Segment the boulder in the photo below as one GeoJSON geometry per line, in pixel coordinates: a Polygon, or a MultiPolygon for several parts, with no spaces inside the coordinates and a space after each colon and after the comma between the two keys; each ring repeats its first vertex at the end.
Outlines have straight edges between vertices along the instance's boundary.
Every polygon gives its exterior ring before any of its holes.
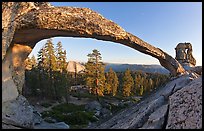
{"type": "Polygon", "coordinates": [[[179,129],[185,127],[179,126],[174,126],[179,124],[180,120],[175,120],[178,118],[182,120],[183,117],[180,112],[187,113],[191,112],[191,113],[184,117],[189,119],[184,120],[188,123],[195,119],[195,121],[188,125],[188,127],[195,128],[202,128],[202,96],[202,78],[198,79],[196,74],[187,73],[173,79],[162,87],[158,88],[157,92],[152,93],[151,95],[143,99],[138,103],[134,104],[134,105],[127,108],[118,113],[110,119],[98,125],[88,128],[101,129],[136,129],[140,128],[145,129],[161,129],[168,128],[179,129]],[[188,84],[188,91],[184,90],[188,84]],[[185,103],[184,104],[184,99],[189,102],[185,103]],[[198,126],[192,126],[190,126],[194,124],[198,126]],[[174,99],[177,95],[178,98],[174,99]],[[183,105],[186,108],[182,108],[183,105]],[[171,108],[166,108],[169,106],[171,108]],[[167,123],[169,123],[167,128],[167,123]],[[193,113],[191,111],[193,109],[193,113]],[[176,96],[173,95],[176,94],[176,96]],[[193,98],[193,100],[190,99],[193,98]]]}
{"type": "Polygon", "coordinates": [[[100,111],[102,108],[101,104],[97,101],[93,101],[85,105],[85,110],[90,111],[100,111]]]}
{"type": "Polygon", "coordinates": [[[196,78],[197,78],[197,75],[194,75],[194,73],[185,73],[185,74],[179,77],[178,77],[175,79],[166,84],[163,91],[159,94],[162,95],[166,98],[167,98],[172,94],[178,90],[182,88],[196,78]]]}
{"type": "Polygon", "coordinates": [[[8,124],[9,126],[9,124],[27,128],[33,128],[33,109],[29,104],[25,97],[24,97],[21,95],[19,95],[16,100],[14,100],[3,103],[2,110],[2,122],[8,124]]]}
{"type": "Polygon", "coordinates": [[[69,125],[68,125],[64,122],[52,123],[48,123],[43,121],[42,123],[34,126],[34,129],[69,129],[70,128],[69,125]]]}
{"type": "Polygon", "coordinates": [[[142,127],[141,129],[162,129],[164,122],[164,120],[167,118],[165,118],[167,114],[168,104],[166,104],[164,105],[159,108],[154,112],[150,115],[147,121],[142,127]]]}
{"type": "Polygon", "coordinates": [[[56,123],[57,121],[51,117],[47,117],[43,118],[44,120],[45,121],[49,123],[56,123]]]}
{"type": "Polygon", "coordinates": [[[169,101],[169,111],[168,122],[166,128],[169,129],[201,129],[202,127],[202,77],[200,77],[198,78],[186,85],[181,89],[176,92],[170,96],[169,101]]]}
{"type": "Polygon", "coordinates": [[[106,108],[102,108],[100,114],[100,116],[104,118],[112,115],[111,111],[106,108]]]}
{"type": "Polygon", "coordinates": [[[40,113],[37,111],[33,111],[33,121],[34,125],[39,124],[43,121],[43,120],[40,113]]]}

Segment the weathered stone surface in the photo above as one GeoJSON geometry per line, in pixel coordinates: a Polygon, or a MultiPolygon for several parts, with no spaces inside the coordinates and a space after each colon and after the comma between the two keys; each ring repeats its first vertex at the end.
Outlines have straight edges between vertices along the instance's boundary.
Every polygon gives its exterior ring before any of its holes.
{"type": "MultiPolygon", "coordinates": [[[[100,125],[91,126],[88,128],[101,129],[124,129],[135,128],[133,129],[142,128],[156,128],[158,129],[165,128],[166,123],[163,128],[162,121],[167,121],[166,117],[164,117],[164,116],[166,109],[167,104],[169,100],[169,96],[181,90],[188,84],[189,84],[195,80],[193,79],[197,79],[197,76],[195,76],[190,73],[186,73],[186,74],[176,78],[171,81],[164,86],[160,88],[159,89],[158,91],[152,94],[137,104],[133,105],[133,106],[122,111],[108,120],[103,123],[99,124],[100,125]],[[161,115],[157,119],[153,120],[156,114],[160,114],[161,115]],[[151,121],[154,123],[150,124],[150,122],[151,121]]],[[[180,109],[174,109],[174,112],[176,112],[180,109]]],[[[194,104],[192,104],[189,100],[189,106],[194,104]]],[[[201,112],[203,110],[199,109],[197,109],[201,112]]],[[[174,102],[170,103],[171,104],[174,102]]]]}
{"type": "Polygon", "coordinates": [[[4,103],[1,104],[3,104],[2,109],[2,122],[8,124],[24,127],[28,128],[32,128],[33,126],[33,110],[32,108],[29,104],[27,100],[23,96],[19,95],[16,100],[8,101],[4,103]]]}
{"type": "Polygon", "coordinates": [[[12,125],[7,124],[9,125],[2,123],[2,129],[22,129],[21,127],[17,127],[12,125]]]}
{"type": "Polygon", "coordinates": [[[17,88],[13,80],[12,74],[13,68],[13,67],[11,63],[12,55],[11,50],[9,50],[7,56],[6,55],[6,59],[3,60],[2,65],[2,102],[13,100],[19,95],[17,88]]]}
{"type": "Polygon", "coordinates": [[[95,114],[95,116],[100,117],[101,112],[102,108],[102,105],[97,101],[91,101],[93,102],[89,102],[89,103],[85,105],[85,110],[89,111],[93,111],[95,114]]]}
{"type": "Polygon", "coordinates": [[[46,38],[57,36],[87,37],[102,40],[117,42],[135,49],[141,52],[152,56],[162,61],[161,64],[171,72],[175,75],[179,74],[184,72],[184,70],[180,64],[176,60],[160,49],[156,48],[148,43],[143,41],[135,36],[127,32],[119,26],[113,22],[104,18],[104,17],[97,13],[87,8],[58,7],[52,7],[48,6],[43,8],[29,12],[25,15],[21,17],[17,20],[19,24],[18,23],[14,38],[14,43],[28,43],[33,46],[40,40],[46,38]]]}
{"type": "Polygon", "coordinates": [[[142,103],[140,103],[131,107],[130,108],[123,111],[118,114],[109,120],[105,122],[100,125],[93,127],[89,127],[91,128],[108,129],[133,129],[142,127],[142,126],[148,119],[149,115],[153,112],[165,102],[163,96],[161,96],[156,99],[150,100],[152,99],[147,99],[142,103]]]}
{"type": "Polygon", "coordinates": [[[113,115],[112,114],[110,110],[106,108],[102,108],[100,114],[100,116],[105,118],[106,117],[113,115]]]}
{"type": "Polygon", "coordinates": [[[150,115],[148,120],[143,126],[141,129],[162,129],[164,122],[166,114],[167,114],[168,104],[167,104],[165,105],[164,105],[159,108],[154,112],[150,115]]]}
{"type": "Polygon", "coordinates": [[[53,123],[48,123],[43,121],[42,123],[34,126],[34,129],[69,129],[69,125],[67,125],[67,124],[63,122],[53,123]]]}
{"type": "Polygon", "coordinates": [[[198,66],[194,67],[192,67],[191,66],[190,71],[197,73],[198,75],[202,75],[202,66],[198,66]]]}
{"type": "Polygon", "coordinates": [[[34,125],[39,124],[43,121],[43,120],[40,113],[37,111],[33,111],[33,123],[34,125]]]}
{"type": "Polygon", "coordinates": [[[70,72],[75,72],[80,73],[84,71],[85,70],[85,66],[84,66],[79,63],[75,61],[69,61],[67,65],[67,71],[70,72]]]}
{"type": "Polygon", "coordinates": [[[163,97],[167,98],[172,94],[178,90],[182,88],[194,79],[198,77],[195,75],[193,74],[195,73],[187,73],[181,76],[176,79],[173,80],[166,84],[166,88],[165,86],[164,89],[161,93],[158,94],[165,96],[163,97]]]}
{"type": "Polygon", "coordinates": [[[196,61],[192,54],[192,47],[191,43],[180,43],[176,46],[175,51],[176,49],[176,57],[175,59],[179,61],[181,65],[184,65],[182,66],[186,68],[184,69],[191,67],[191,66],[195,66],[196,65],[196,61]],[[187,53],[186,51],[187,49],[187,53]]]}
{"type": "Polygon", "coordinates": [[[200,77],[191,82],[180,90],[179,90],[172,95],[170,97],[170,103],[169,112],[168,123],[166,128],[169,129],[201,129],[202,127],[202,77],[200,77]]]}

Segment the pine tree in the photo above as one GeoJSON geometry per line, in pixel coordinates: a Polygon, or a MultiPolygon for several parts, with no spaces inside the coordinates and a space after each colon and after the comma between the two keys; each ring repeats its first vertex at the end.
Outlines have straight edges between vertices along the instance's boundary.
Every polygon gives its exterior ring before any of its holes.
{"type": "Polygon", "coordinates": [[[92,53],[87,55],[89,57],[88,60],[89,61],[85,64],[86,70],[86,85],[91,89],[93,93],[97,95],[97,99],[98,97],[98,95],[103,95],[104,88],[105,84],[105,76],[104,72],[105,68],[104,64],[101,62],[102,58],[100,52],[98,50],[94,49],[92,53]]]}
{"type": "Polygon", "coordinates": [[[115,96],[117,92],[118,84],[119,86],[118,78],[116,74],[112,69],[113,68],[110,68],[108,73],[107,74],[106,83],[107,81],[106,90],[107,94],[112,93],[113,96],[115,96]]]}
{"type": "Polygon", "coordinates": [[[132,87],[134,86],[134,82],[129,69],[128,68],[125,72],[125,74],[123,78],[123,96],[130,96],[132,87]]]}
{"type": "Polygon", "coordinates": [[[62,69],[65,73],[67,70],[67,61],[66,54],[66,50],[64,50],[62,60],[63,58],[62,63],[62,69]]]}
{"type": "Polygon", "coordinates": [[[56,100],[57,98],[57,89],[56,89],[57,87],[53,85],[55,85],[54,76],[56,75],[52,74],[55,72],[53,71],[57,71],[57,60],[54,49],[54,46],[52,42],[52,39],[48,39],[45,45],[46,58],[45,56],[45,58],[47,62],[48,68],[48,70],[46,71],[48,71],[49,85],[51,92],[50,97],[53,98],[53,95],[56,100]]]}
{"type": "Polygon", "coordinates": [[[147,92],[148,81],[147,80],[147,74],[145,73],[143,73],[143,74],[142,78],[143,76],[142,83],[144,89],[144,92],[147,92]]]}
{"type": "Polygon", "coordinates": [[[48,59],[48,70],[51,71],[56,71],[57,69],[57,59],[55,55],[54,46],[52,42],[52,39],[51,39],[47,40],[47,41],[45,45],[46,57],[47,55],[46,59],[48,59]]]}
{"type": "MultiPolygon", "coordinates": [[[[28,86],[33,88],[32,89],[34,93],[32,94],[38,95],[43,97],[41,98],[47,98],[47,99],[51,98],[51,99],[55,98],[57,100],[63,96],[67,99],[67,95],[68,95],[67,91],[67,87],[69,87],[71,82],[70,83],[70,78],[66,71],[66,50],[63,51],[62,46],[63,45],[59,42],[55,52],[53,44],[51,39],[49,39],[43,47],[38,53],[37,56],[38,64],[36,69],[26,73],[27,76],[30,76],[31,79],[27,79],[27,81],[30,81],[31,85],[28,86]],[[56,69],[60,67],[61,71],[61,72],[56,69]],[[39,89],[38,93],[35,89],[39,89]]],[[[28,61],[32,64],[29,64],[35,66],[36,61],[34,57],[33,57],[28,61]]]]}
{"type": "Polygon", "coordinates": [[[153,81],[151,77],[149,80],[149,86],[151,92],[153,88],[153,81]]]}
{"type": "Polygon", "coordinates": [[[142,84],[140,87],[140,96],[142,96],[144,91],[144,88],[142,84]]]}
{"type": "Polygon", "coordinates": [[[41,48],[37,55],[38,64],[38,68],[41,70],[47,70],[48,68],[48,60],[46,56],[46,52],[44,47],[42,48],[41,48]]]}
{"type": "Polygon", "coordinates": [[[134,91],[136,91],[133,93],[137,94],[135,93],[139,94],[141,86],[142,86],[142,82],[143,82],[141,74],[143,72],[140,71],[138,72],[137,73],[135,76],[134,91]]]}
{"type": "Polygon", "coordinates": [[[63,51],[62,44],[63,43],[59,42],[58,41],[56,51],[57,65],[57,70],[61,70],[59,71],[61,72],[66,70],[67,61],[66,63],[66,50],[63,51]]]}
{"type": "Polygon", "coordinates": [[[37,55],[38,65],[37,67],[38,71],[39,82],[36,83],[40,90],[40,93],[41,97],[45,98],[46,97],[51,96],[51,92],[52,93],[49,87],[50,83],[48,77],[48,63],[49,59],[47,57],[46,51],[44,45],[40,50],[37,55]]]}

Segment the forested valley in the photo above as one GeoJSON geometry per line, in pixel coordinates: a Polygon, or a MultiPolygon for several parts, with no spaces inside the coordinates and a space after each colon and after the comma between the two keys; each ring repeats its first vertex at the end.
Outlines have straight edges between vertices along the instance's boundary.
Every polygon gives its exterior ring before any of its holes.
{"type": "Polygon", "coordinates": [[[55,49],[52,39],[49,39],[42,48],[38,51],[37,58],[33,55],[31,58],[29,57],[24,61],[26,70],[25,75],[25,84],[23,90],[23,95],[28,99],[30,103],[37,107],[42,107],[41,113],[45,121],[50,122],[63,121],[72,127],[70,128],[84,128],[92,123],[104,120],[112,116],[116,113],[134,104],[139,102],[142,98],[147,96],[169,81],[169,75],[154,73],[148,73],[140,71],[133,71],[129,69],[125,71],[119,71],[115,72],[111,67],[106,73],[105,70],[106,64],[103,63],[102,58],[102,54],[96,49],[95,49],[87,55],[87,63],[74,63],[72,67],[74,71],[70,72],[68,69],[68,63],[66,55],[66,50],[62,48],[62,43],[58,42],[55,49]],[[79,71],[77,64],[84,66],[84,69],[79,71]]]}

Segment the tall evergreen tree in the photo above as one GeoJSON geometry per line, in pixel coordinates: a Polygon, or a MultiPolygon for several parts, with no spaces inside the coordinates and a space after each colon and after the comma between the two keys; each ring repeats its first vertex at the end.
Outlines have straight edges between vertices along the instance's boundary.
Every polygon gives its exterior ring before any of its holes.
{"type": "Polygon", "coordinates": [[[107,84],[105,89],[107,93],[107,94],[112,93],[113,96],[115,96],[117,92],[118,84],[119,86],[118,78],[116,74],[112,69],[113,68],[110,68],[108,74],[107,72],[107,76],[106,80],[107,84]]]}
{"type": "Polygon", "coordinates": [[[88,57],[88,61],[85,65],[86,69],[86,85],[91,89],[93,93],[97,95],[97,99],[98,97],[98,95],[103,95],[104,88],[105,84],[105,75],[104,73],[105,67],[103,63],[102,61],[101,63],[102,58],[100,52],[98,50],[94,49],[92,53],[87,55],[88,57]]]}
{"type": "Polygon", "coordinates": [[[57,70],[61,70],[59,71],[61,72],[66,70],[67,61],[66,63],[66,50],[63,51],[62,44],[63,43],[59,42],[58,41],[56,51],[57,65],[57,70]]]}
{"type": "Polygon", "coordinates": [[[132,87],[134,86],[134,82],[129,69],[128,68],[125,72],[125,74],[123,78],[123,96],[130,96],[132,87]]]}
{"type": "Polygon", "coordinates": [[[49,58],[48,60],[47,54],[45,48],[45,46],[43,46],[39,51],[37,55],[37,59],[38,63],[37,70],[38,68],[37,72],[39,80],[40,81],[35,84],[40,88],[38,88],[40,91],[40,96],[43,98],[50,96],[51,96],[52,92],[50,89],[50,85],[49,87],[50,84],[48,74],[48,66],[49,68],[48,64],[49,58]]]}
{"type": "Polygon", "coordinates": [[[136,93],[139,94],[139,91],[141,83],[141,75],[140,74],[136,74],[135,76],[134,87],[134,91],[133,91],[136,95],[136,93]]]}
{"type": "Polygon", "coordinates": [[[142,96],[144,91],[144,88],[142,84],[140,87],[140,96],[142,96]]]}
{"type": "Polygon", "coordinates": [[[47,66],[48,64],[48,73],[49,81],[49,85],[51,92],[52,93],[50,97],[52,98],[54,96],[56,100],[57,98],[57,90],[56,88],[58,87],[54,86],[54,76],[53,72],[57,70],[57,59],[55,54],[54,45],[52,42],[52,39],[48,39],[45,45],[46,58],[45,58],[48,63],[47,66]]]}
{"type": "MultiPolygon", "coordinates": [[[[65,96],[67,100],[67,91],[68,91],[67,87],[71,86],[70,83],[71,83],[69,74],[66,71],[66,50],[63,51],[62,44],[59,42],[57,45],[56,51],[54,50],[54,46],[51,39],[50,38],[39,52],[38,51],[37,58],[38,62],[37,67],[35,70],[27,71],[25,75],[30,77],[31,78],[26,78],[26,84],[34,91],[32,91],[34,95],[42,96],[42,98],[59,100],[62,96],[65,96]],[[63,70],[61,72],[57,69],[58,67],[63,70]]],[[[33,57],[26,61],[28,64],[28,60],[30,64],[35,66],[35,58],[33,57]]]]}
{"type": "Polygon", "coordinates": [[[64,50],[62,60],[63,58],[62,63],[62,70],[66,72],[67,70],[67,61],[66,54],[66,50],[64,50]]]}
{"type": "Polygon", "coordinates": [[[153,88],[153,82],[152,78],[150,78],[148,84],[149,82],[149,86],[151,92],[153,88]]]}
{"type": "Polygon", "coordinates": [[[47,41],[45,45],[45,49],[47,58],[45,59],[48,59],[48,70],[51,71],[56,71],[57,69],[57,59],[55,53],[54,46],[52,42],[52,39],[51,39],[47,40],[47,41]]]}
{"type": "Polygon", "coordinates": [[[44,47],[42,48],[41,48],[37,55],[38,64],[38,68],[41,70],[45,70],[48,69],[48,59],[46,57],[46,52],[44,47]]]}

